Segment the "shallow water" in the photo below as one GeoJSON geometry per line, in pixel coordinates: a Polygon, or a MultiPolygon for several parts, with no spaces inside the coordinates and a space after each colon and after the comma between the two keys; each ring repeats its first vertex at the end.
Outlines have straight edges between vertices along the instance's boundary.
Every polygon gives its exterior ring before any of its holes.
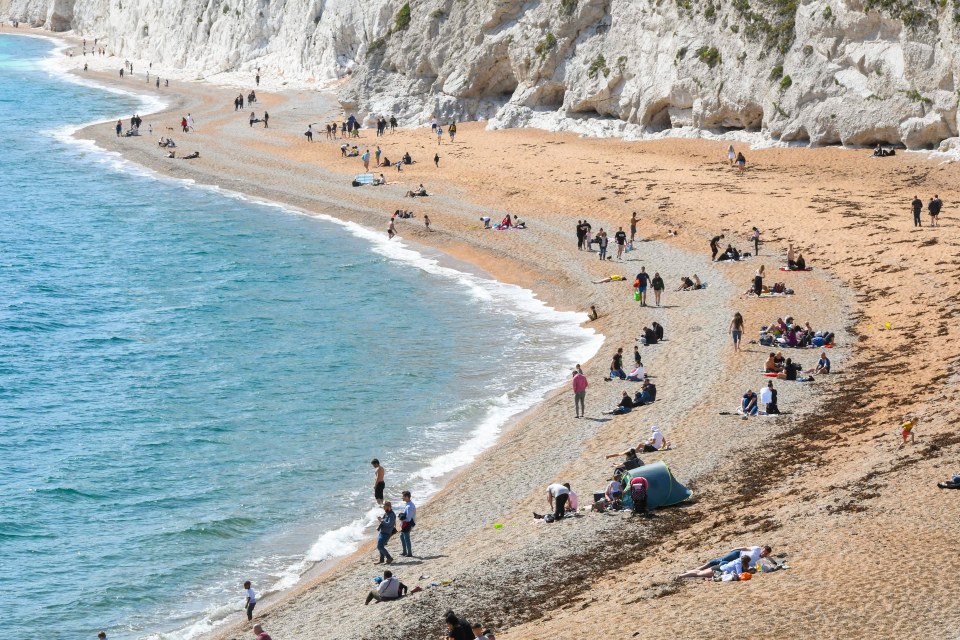
{"type": "Polygon", "coordinates": [[[140,110],[139,99],[67,82],[37,64],[53,47],[45,40],[0,36],[0,128],[5,154],[0,211],[0,453],[8,462],[0,477],[0,541],[5,549],[0,589],[6,596],[5,630],[12,637],[61,638],[92,637],[104,627],[112,638],[191,637],[242,607],[241,581],[251,578],[260,592],[290,586],[311,562],[352,551],[372,516],[370,457],[379,456],[388,470],[388,498],[410,486],[419,497],[436,490],[439,480],[492,442],[505,420],[566,378],[566,367],[596,350],[596,337],[577,327],[579,316],[552,312],[522,290],[455,271],[377,234],[148,175],[62,134],[58,128],[140,110]]]}

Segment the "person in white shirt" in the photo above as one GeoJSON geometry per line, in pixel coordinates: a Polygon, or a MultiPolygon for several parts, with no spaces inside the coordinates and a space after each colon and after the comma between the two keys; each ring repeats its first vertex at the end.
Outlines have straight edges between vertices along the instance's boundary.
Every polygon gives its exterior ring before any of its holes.
{"type": "Polygon", "coordinates": [[[570,489],[569,483],[560,484],[555,483],[548,486],[548,503],[554,510],[554,519],[558,520],[564,517],[566,505],[569,499],[570,489]]]}
{"type": "Polygon", "coordinates": [[[712,578],[715,570],[723,574],[732,574],[735,580],[739,580],[740,574],[748,572],[750,567],[749,556],[744,555],[740,557],[720,565],[716,568],[696,569],[687,571],[677,576],[678,579],[687,578],[712,578]]]}
{"type": "Polygon", "coordinates": [[[667,442],[661,431],[660,431],[658,426],[651,426],[651,437],[642,445],[642,451],[648,453],[658,451],[662,449],[666,446],[667,442]]]}
{"type": "Polygon", "coordinates": [[[384,571],[383,576],[375,590],[368,593],[365,603],[366,606],[372,601],[376,600],[378,602],[396,600],[400,598],[406,591],[406,586],[401,583],[398,578],[393,577],[391,570],[384,571]]]}
{"type": "Polygon", "coordinates": [[[742,557],[746,557],[749,562],[749,566],[755,566],[760,559],[767,557],[772,554],[772,548],[768,545],[763,546],[756,546],[735,548],[721,557],[715,558],[700,566],[697,570],[704,570],[714,568],[742,557]]]}
{"type": "Polygon", "coordinates": [[[256,596],[250,581],[246,581],[243,586],[246,592],[246,597],[245,608],[248,620],[248,621],[252,620],[254,610],[256,603],[256,596]]]}
{"type": "Polygon", "coordinates": [[[398,515],[401,524],[400,537],[402,548],[401,556],[413,557],[410,535],[412,529],[415,525],[416,521],[416,507],[412,501],[411,491],[402,491],[402,498],[404,502],[404,507],[398,515]]]}
{"type": "Polygon", "coordinates": [[[767,386],[761,390],[759,398],[760,402],[764,404],[766,414],[771,415],[775,415],[780,413],[778,406],[777,399],[778,395],[776,389],[774,389],[772,381],[768,381],[767,386]]]}

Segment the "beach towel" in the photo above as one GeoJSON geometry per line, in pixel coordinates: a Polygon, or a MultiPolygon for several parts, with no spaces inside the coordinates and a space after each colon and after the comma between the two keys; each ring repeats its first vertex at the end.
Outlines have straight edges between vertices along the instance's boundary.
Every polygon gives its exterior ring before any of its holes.
{"type": "MultiPolygon", "coordinates": [[[[645,477],[649,484],[647,491],[647,509],[653,509],[677,504],[690,498],[694,493],[675,479],[665,463],[658,461],[658,462],[642,466],[625,472],[624,480],[628,486],[631,479],[635,477],[645,477]]],[[[623,500],[624,507],[633,508],[632,498],[628,491],[623,500]]]]}
{"type": "Polygon", "coordinates": [[[803,271],[812,271],[814,267],[807,267],[803,269],[791,269],[787,267],[782,266],[778,268],[780,269],[779,270],[784,272],[803,271]]]}
{"type": "Polygon", "coordinates": [[[374,173],[366,173],[364,174],[359,174],[354,177],[354,182],[360,185],[369,185],[373,184],[374,180],[374,173]]]}

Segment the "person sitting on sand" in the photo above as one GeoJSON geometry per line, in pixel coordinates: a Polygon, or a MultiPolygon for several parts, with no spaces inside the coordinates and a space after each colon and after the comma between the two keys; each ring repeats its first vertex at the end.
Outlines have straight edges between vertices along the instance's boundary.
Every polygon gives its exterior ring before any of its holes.
{"type": "Polygon", "coordinates": [[[741,411],[744,415],[757,415],[758,411],[758,398],[756,393],[748,389],[748,391],[742,396],[741,411]]]}
{"type": "Polygon", "coordinates": [[[176,152],[172,150],[170,151],[169,151],[166,157],[169,158],[175,158],[176,156],[176,152]]]}
{"type": "Polygon", "coordinates": [[[622,499],[622,486],[617,476],[613,476],[610,480],[604,493],[604,496],[608,505],[614,506],[620,503],[622,499]]]}
{"type": "Polygon", "coordinates": [[[590,311],[588,312],[588,316],[590,321],[594,321],[598,319],[599,315],[595,306],[596,305],[591,305],[590,307],[590,311]]]}
{"type": "Polygon", "coordinates": [[[386,181],[385,177],[383,173],[382,173],[378,176],[380,177],[375,178],[373,184],[374,186],[378,186],[385,185],[386,181]]]}
{"type": "Polygon", "coordinates": [[[650,346],[655,345],[658,341],[657,334],[655,330],[649,327],[643,327],[643,333],[640,337],[640,342],[646,346],[650,346]]]}
{"type": "Polygon", "coordinates": [[[623,347],[617,349],[611,360],[610,370],[610,374],[608,381],[614,378],[618,378],[622,380],[626,378],[626,375],[623,370],[623,347]]]}
{"type": "Polygon", "coordinates": [[[656,386],[647,379],[644,379],[640,390],[635,394],[633,402],[635,407],[642,406],[654,402],[656,398],[656,386]]]}
{"type": "Polygon", "coordinates": [[[821,351],[820,358],[817,364],[813,370],[811,370],[811,373],[818,374],[829,374],[830,372],[831,365],[830,361],[825,352],[821,351]]]}
{"type": "Polygon", "coordinates": [[[652,323],[651,327],[655,333],[656,339],[659,342],[664,340],[665,331],[662,325],[661,325],[656,321],[652,323]]]}
{"type": "Polygon", "coordinates": [[[750,565],[750,560],[749,556],[741,556],[729,562],[722,564],[715,568],[697,569],[687,571],[678,575],[676,579],[695,578],[712,578],[720,576],[731,575],[734,581],[740,580],[740,575],[749,571],[750,565]]]}
{"type": "Polygon", "coordinates": [[[798,253],[796,260],[796,270],[803,271],[806,269],[806,264],[804,259],[802,253],[798,253]]]}
{"type": "Polygon", "coordinates": [[[645,371],[643,365],[638,365],[624,378],[628,381],[641,382],[645,379],[645,371]]]}
{"type": "Polygon", "coordinates": [[[606,415],[621,415],[629,412],[635,407],[632,399],[628,392],[624,390],[621,400],[615,408],[611,410],[603,412],[606,415]]]}
{"type": "Polygon", "coordinates": [[[693,280],[685,276],[681,277],[681,281],[680,286],[675,291],[688,291],[693,290],[696,288],[693,280]]]}
{"type": "Polygon", "coordinates": [[[772,380],[768,382],[766,387],[762,389],[758,401],[764,405],[764,410],[767,415],[776,415],[780,414],[777,402],[778,395],[777,391],[773,386],[772,380]]]}
{"type": "Polygon", "coordinates": [[[643,462],[638,456],[635,448],[631,448],[625,451],[605,455],[605,459],[609,459],[622,456],[626,459],[621,463],[615,463],[616,471],[622,471],[631,470],[644,465],[643,462]]]}
{"type": "Polygon", "coordinates": [[[763,546],[743,547],[733,549],[725,555],[715,558],[700,566],[697,570],[703,570],[713,568],[740,558],[747,557],[749,560],[749,566],[754,567],[763,558],[769,557],[772,553],[772,548],[768,545],[763,546]]]}
{"type": "Polygon", "coordinates": [[[800,365],[793,362],[791,358],[787,358],[782,371],[776,376],[780,379],[792,381],[797,381],[798,377],[798,373],[803,369],[800,365]]]}
{"type": "Polygon", "coordinates": [[[402,160],[403,164],[408,165],[412,165],[414,162],[409,152],[405,152],[405,153],[402,158],[402,160]]]}
{"type": "Polygon", "coordinates": [[[651,426],[651,437],[643,443],[642,450],[643,452],[648,453],[659,451],[668,448],[669,444],[657,426],[651,426]]]}
{"type": "Polygon", "coordinates": [[[197,151],[195,151],[190,154],[186,156],[185,156],[181,159],[187,159],[187,160],[199,158],[201,154],[197,151]]]}
{"type": "Polygon", "coordinates": [[[960,473],[953,475],[951,480],[941,483],[937,483],[938,488],[945,489],[960,489],[960,473]]]}
{"type": "Polygon", "coordinates": [[[736,261],[740,260],[741,256],[739,251],[732,247],[732,244],[728,244],[727,248],[724,251],[717,259],[717,261],[736,261]]]}
{"type": "Polygon", "coordinates": [[[391,571],[386,569],[375,590],[368,593],[366,600],[364,604],[367,605],[372,601],[380,602],[396,600],[400,598],[407,593],[407,587],[394,577],[391,571]]]}
{"type": "Polygon", "coordinates": [[[255,636],[256,640],[272,640],[270,636],[264,630],[261,624],[255,624],[252,631],[255,636]]]}
{"type": "Polygon", "coordinates": [[[768,357],[765,363],[764,368],[764,373],[779,373],[781,369],[777,364],[775,355],[772,351],[768,357]]]}

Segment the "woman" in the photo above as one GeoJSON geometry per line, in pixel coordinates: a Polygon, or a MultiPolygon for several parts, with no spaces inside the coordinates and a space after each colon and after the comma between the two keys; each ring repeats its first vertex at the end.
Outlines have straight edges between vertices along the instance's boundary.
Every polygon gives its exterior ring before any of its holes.
{"type": "Polygon", "coordinates": [[[744,330],[744,321],[741,314],[738,311],[734,316],[730,324],[729,330],[731,334],[736,352],[740,351],[739,346],[744,330]]]}
{"type": "Polygon", "coordinates": [[[606,260],[606,255],[608,244],[608,238],[606,232],[601,230],[598,235],[599,253],[599,260],[606,260]]]}
{"type": "Polygon", "coordinates": [[[753,288],[755,294],[759,297],[762,293],[763,287],[764,265],[760,265],[758,269],[755,274],[753,288]]]}
{"type": "Polygon", "coordinates": [[[732,168],[736,160],[736,155],[733,144],[731,144],[728,149],[727,155],[729,164],[732,168]]]}
{"type": "Polygon", "coordinates": [[[789,244],[788,248],[787,261],[787,268],[792,271],[797,269],[796,258],[796,254],[793,245],[789,244]]]}
{"type": "Polygon", "coordinates": [[[392,564],[393,558],[386,548],[387,543],[395,531],[396,515],[392,510],[392,506],[390,501],[383,502],[384,515],[378,517],[379,523],[377,528],[378,534],[377,548],[380,555],[379,563],[392,564]]]}
{"type": "Polygon", "coordinates": [[[746,162],[745,157],[741,152],[737,153],[736,162],[740,176],[745,172],[745,166],[746,162]]]}
{"type": "Polygon", "coordinates": [[[760,232],[757,227],[752,227],[752,238],[755,248],[754,256],[759,256],[759,250],[760,232]]]}
{"type": "Polygon", "coordinates": [[[654,291],[655,299],[656,306],[660,307],[661,295],[665,287],[664,282],[662,278],[658,272],[655,272],[654,276],[651,282],[654,291]]]}

